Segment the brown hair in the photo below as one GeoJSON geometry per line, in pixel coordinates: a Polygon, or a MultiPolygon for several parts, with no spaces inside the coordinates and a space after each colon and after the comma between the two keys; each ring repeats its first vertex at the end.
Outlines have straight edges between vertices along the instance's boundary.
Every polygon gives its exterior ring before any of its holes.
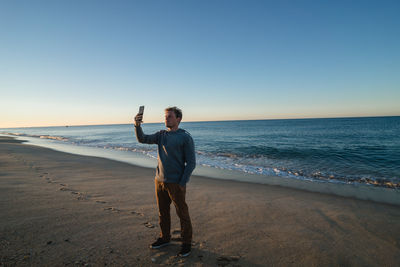
{"type": "Polygon", "coordinates": [[[166,112],[173,111],[175,114],[176,118],[181,118],[182,120],[182,110],[178,108],[175,106],[171,107],[169,107],[165,109],[166,112]]]}

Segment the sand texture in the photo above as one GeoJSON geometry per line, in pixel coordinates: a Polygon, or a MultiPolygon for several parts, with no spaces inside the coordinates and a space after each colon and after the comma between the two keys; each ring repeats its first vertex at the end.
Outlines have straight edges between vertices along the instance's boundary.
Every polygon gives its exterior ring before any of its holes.
{"type": "Polygon", "coordinates": [[[400,266],[400,206],[389,205],[274,186],[219,180],[193,176],[187,188],[187,200],[191,215],[194,233],[192,254],[188,258],[182,259],[175,256],[179,249],[179,222],[174,210],[171,206],[173,242],[170,246],[157,250],[151,250],[149,246],[158,236],[158,216],[154,194],[154,170],[100,158],[75,155],[21,143],[11,138],[0,137],[0,266],[318,266],[400,266]]]}

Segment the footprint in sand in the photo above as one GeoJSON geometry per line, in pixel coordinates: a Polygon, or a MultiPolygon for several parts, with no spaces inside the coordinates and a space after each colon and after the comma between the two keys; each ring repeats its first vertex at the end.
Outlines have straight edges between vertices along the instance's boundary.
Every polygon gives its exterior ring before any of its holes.
{"type": "MultiPolygon", "coordinates": [[[[78,191],[74,191],[73,189],[66,187],[62,187],[58,189],[60,190],[58,191],[62,191],[69,192],[73,195],[78,196],[74,199],[81,200],[86,200],[90,199],[90,195],[88,195],[84,193],[82,193],[78,191]]],[[[63,184],[59,184],[64,186],[66,185],[63,184]]]]}
{"type": "Polygon", "coordinates": [[[240,260],[240,256],[221,256],[217,258],[217,265],[220,266],[226,266],[232,263],[233,262],[238,262],[240,260]]]}
{"type": "Polygon", "coordinates": [[[108,202],[104,201],[98,201],[100,200],[96,201],[96,203],[102,204],[106,204],[108,202]]]}
{"type": "MultiPolygon", "coordinates": [[[[48,183],[57,183],[59,182],[55,181],[49,177],[45,177],[45,179],[47,182],[48,183]]],[[[42,177],[44,176],[39,176],[42,177]]]]}
{"type": "Polygon", "coordinates": [[[177,256],[172,256],[167,252],[157,252],[151,256],[151,259],[152,263],[158,264],[162,266],[184,266],[185,260],[177,256]]]}
{"type": "Polygon", "coordinates": [[[186,260],[176,256],[168,256],[168,253],[158,253],[154,255],[151,258],[152,263],[158,264],[162,266],[184,266],[185,261],[186,260]]]}
{"type": "Polygon", "coordinates": [[[140,216],[144,216],[144,214],[140,212],[132,211],[131,210],[131,214],[137,215],[140,216]]]}
{"type": "Polygon", "coordinates": [[[105,210],[109,210],[114,212],[118,212],[122,211],[118,209],[113,207],[107,207],[103,209],[105,210]]]}
{"type": "MultiPolygon", "coordinates": [[[[89,200],[90,196],[80,193],[78,193],[78,197],[75,199],[80,200],[89,200]]],[[[76,192],[71,192],[74,193],[76,192]]]]}
{"type": "MultiPolygon", "coordinates": [[[[71,189],[66,187],[63,187],[59,188],[59,191],[74,191],[71,189]]],[[[46,177],[46,179],[47,179],[47,178],[46,177]]]]}
{"type": "Polygon", "coordinates": [[[76,199],[81,200],[90,200],[92,196],[89,194],[88,194],[85,192],[72,191],[71,194],[77,195],[76,199]]]}
{"type": "Polygon", "coordinates": [[[153,255],[152,254],[151,260],[153,263],[157,263],[160,264],[162,262],[164,257],[165,257],[166,253],[164,252],[159,252],[157,253],[153,255]]]}
{"type": "Polygon", "coordinates": [[[47,183],[58,183],[56,182],[50,178],[47,177],[47,179],[46,177],[47,183]]]}
{"type": "Polygon", "coordinates": [[[149,222],[144,222],[146,223],[143,223],[145,227],[150,228],[154,228],[155,226],[149,222]]]}

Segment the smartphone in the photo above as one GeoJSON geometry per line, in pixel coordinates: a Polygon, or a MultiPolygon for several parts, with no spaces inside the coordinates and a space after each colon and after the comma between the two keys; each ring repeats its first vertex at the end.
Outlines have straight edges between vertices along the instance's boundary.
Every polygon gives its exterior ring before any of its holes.
{"type": "Polygon", "coordinates": [[[144,106],[140,106],[139,109],[139,113],[137,114],[143,115],[144,111],[144,106]]]}

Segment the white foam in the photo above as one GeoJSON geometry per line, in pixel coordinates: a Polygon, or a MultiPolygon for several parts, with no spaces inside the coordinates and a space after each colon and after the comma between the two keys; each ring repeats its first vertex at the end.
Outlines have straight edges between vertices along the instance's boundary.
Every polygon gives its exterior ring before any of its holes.
{"type": "Polygon", "coordinates": [[[44,139],[48,139],[61,141],[65,141],[65,142],[69,140],[69,139],[64,137],[58,136],[41,135],[40,135],[39,138],[44,139]]]}
{"type": "MultiPolygon", "coordinates": [[[[294,173],[274,168],[266,168],[258,166],[235,166],[231,164],[231,168],[227,168],[226,163],[231,163],[226,161],[218,164],[213,160],[203,156],[193,174],[219,179],[233,180],[254,183],[276,185],[309,191],[333,194],[342,196],[393,204],[400,205],[400,190],[374,186],[357,182],[330,180],[320,180],[302,176],[298,173],[294,173]]],[[[22,134],[11,134],[21,140],[28,140],[30,144],[42,146],[65,152],[89,156],[101,157],[141,166],[154,168],[156,166],[157,150],[141,150],[136,148],[127,150],[106,146],[107,149],[98,147],[77,145],[54,138],[41,138],[29,136],[22,134]]]]}

